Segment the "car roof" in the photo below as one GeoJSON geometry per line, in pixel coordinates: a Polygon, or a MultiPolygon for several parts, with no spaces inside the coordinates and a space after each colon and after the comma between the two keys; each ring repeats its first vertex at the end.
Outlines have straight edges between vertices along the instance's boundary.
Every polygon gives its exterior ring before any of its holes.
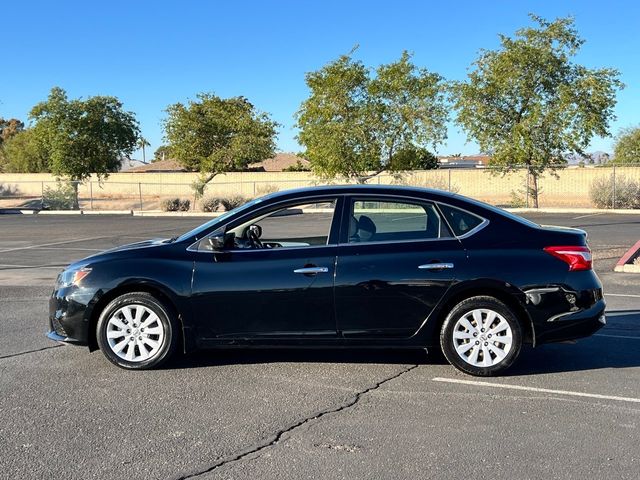
{"type": "Polygon", "coordinates": [[[424,196],[425,194],[439,196],[448,198],[452,198],[457,195],[450,192],[434,189],[419,187],[396,185],[368,185],[358,184],[356,185],[331,185],[307,187],[284,190],[279,192],[271,193],[263,198],[266,199],[285,197],[307,196],[331,194],[380,194],[403,195],[413,195],[424,196]]]}
{"type": "Polygon", "coordinates": [[[422,198],[429,201],[444,202],[452,206],[464,209],[488,219],[519,223],[530,226],[537,226],[536,224],[513,214],[483,202],[448,191],[421,187],[397,185],[369,185],[358,184],[354,185],[331,185],[308,187],[286,190],[272,193],[261,198],[269,203],[284,200],[329,195],[346,195],[350,194],[371,195],[392,195],[422,198]]]}

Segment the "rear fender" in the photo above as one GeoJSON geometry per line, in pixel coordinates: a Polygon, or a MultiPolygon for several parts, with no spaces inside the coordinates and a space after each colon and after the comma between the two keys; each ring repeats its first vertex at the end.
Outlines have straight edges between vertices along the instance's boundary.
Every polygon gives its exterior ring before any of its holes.
{"type": "Polygon", "coordinates": [[[532,320],[526,307],[527,297],[523,291],[510,283],[490,278],[480,278],[457,283],[451,286],[443,297],[438,303],[416,334],[435,343],[439,337],[442,324],[453,307],[463,300],[474,296],[485,295],[494,297],[501,301],[514,311],[522,325],[525,342],[530,343],[535,346],[535,331],[532,320]]]}

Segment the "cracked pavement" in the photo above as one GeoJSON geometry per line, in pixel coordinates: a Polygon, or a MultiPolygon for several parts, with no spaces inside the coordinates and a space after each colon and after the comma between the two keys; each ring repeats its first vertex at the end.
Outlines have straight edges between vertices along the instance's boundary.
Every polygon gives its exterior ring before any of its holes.
{"type": "MultiPolygon", "coordinates": [[[[62,478],[67,479],[152,479],[449,478],[474,477],[511,478],[637,478],[640,456],[640,404],[532,391],[518,391],[436,382],[433,378],[470,379],[424,351],[233,351],[207,352],[182,358],[160,371],[130,372],[115,368],[97,352],[90,354],[83,348],[58,346],[45,338],[48,294],[58,269],[46,266],[65,263],[98,249],[148,236],[167,235],[200,223],[201,219],[64,218],[0,219],[0,263],[31,266],[27,268],[0,267],[0,479],[62,478]],[[39,243],[53,243],[65,238],[97,238],[39,249],[4,251],[39,243]],[[45,231],[48,238],[39,242],[36,233],[45,231]]],[[[640,297],[608,296],[610,316],[605,335],[576,342],[527,350],[509,375],[491,381],[528,387],[640,398],[640,341],[624,337],[640,337],[640,297]]],[[[599,216],[582,219],[543,216],[535,221],[586,227],[596,251],[602,253],[595,264],[609,294],[638,295],[639,276],[609,272],[616,260],[610,251],[622,248],[639,229],[636,217],[599,216]]]]}
{"type": "Polygon", "coordinates": [[[332,406],[299,421],[277,432],[273,437],[258,445],[249,448],[229,458],[223,459],[206,469],[202,471],[178,477],[181,480],[198,477],[209,474],[220,468],[226,467],[235,463],[243,460],[248,457],[260,456],[263,451],[279,443],[284,436],[293,434],[296,429],[304,427],[309,423],[320,419],[326,415],[342,412],[354,406],[361,400],[363,396],[379,388],[386,383],[396,379],[402,375],[418,367],[417,363],[408,367],[395,374],[377,382],[372,386],[358,392],[352,397],[345,402],[336,406],[332,406]]]}

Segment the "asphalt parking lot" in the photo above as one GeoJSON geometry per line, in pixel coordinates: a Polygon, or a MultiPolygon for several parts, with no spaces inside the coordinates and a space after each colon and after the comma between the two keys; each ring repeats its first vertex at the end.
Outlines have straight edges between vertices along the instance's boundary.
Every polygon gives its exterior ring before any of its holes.
{"type": "Polygon", "coordinates": [[[202,218],[170,217],[2,215],[0,223],[0,479],[55,478],[76,479],[175,478],[294,479],[307,478],[505,478],[637,478],[640,465],[640,275],[613,273],[613,264],[640,236],[640,215],[531,214],[526,216],[537,222],[580,227],[588,231],[598,273],[603,282],[608,306],[608,325],[595,336],[570,344],[546,345],[524,351],[518,364],[504,377],[485,380],[465,376],[444,363],[438,354],[390,351],[372,352],[311,351],[263,352],[210,352],[184,357],[159,371],[129,372],[114,367],[98,352],[90,354],[84,348],[59,346],[45,338],[48,296],[57,272],[71,261],[111,247],[147,238],[174,236],[203,222],[202,218]]]}

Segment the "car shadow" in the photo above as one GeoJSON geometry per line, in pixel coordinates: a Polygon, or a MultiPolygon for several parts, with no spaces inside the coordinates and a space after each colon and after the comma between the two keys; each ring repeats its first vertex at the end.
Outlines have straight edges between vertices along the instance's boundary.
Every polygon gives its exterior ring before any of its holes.
{"type": "MultiPolygon", "coordinates": [[[[594,336],[582,339],[574,343],[545,344],[535,348],[525,347],[515,365],[505,373],[505,376],[520,376],[614,368],[640,367],[640,310],[607,312],[608,325],[594,336]]],[[[431,365],[442,365],[447,363],[439,349],[429,349],[428,354],[422,349],[277,349],[230,349],[208,350],[177,357],[163,368],[168,369],[185,369],[229,365],[281,363],[408,364],[431,365]]]]}
{"type": "Polygon", "coordinates": [[[581,339],[573,343],[547,344],[534,348],[528,348],[524,349],[518,362],[507,372],[507,376],[530,375],[615,368],[625,368],[640,367],[640,310],[621,311],[607,312],[608,325],[593,336],[581,339]]]}
{"type": "Polygon", "coordinates": [[[163,368],[168,369],[181,369],[198,368],[214,366],[251,364],[280,363],[329,363],[362,364],[443,364],[447,362],[438,351],[426,353],[424,349],[326,349],[272,349],[251,348],[245,349],[237,349],[221,349],[207,350],[177,357],[163,368]]]}
{"type": "Polygon", "coordinates": [[[38,199],[34,199],[28,200],[20,204],[19,208],[24,209],[33,209],[38,210],[42,209],[42,202],[40,198],[36,198],[38,199]]]}

